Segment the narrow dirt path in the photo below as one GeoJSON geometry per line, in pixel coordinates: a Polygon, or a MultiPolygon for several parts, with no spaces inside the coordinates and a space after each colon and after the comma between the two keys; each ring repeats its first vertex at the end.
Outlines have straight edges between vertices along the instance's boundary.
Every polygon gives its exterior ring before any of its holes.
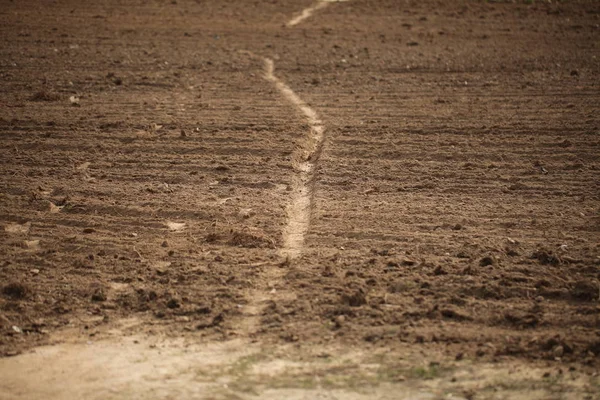
{"type": "Polygon", "coordinates": [[[308,18],[312,16],[314,12],[327,7],[331,3],[347,1],[349,0],[322,0],[317,2],[311,6],[305,9],[297,16],[291,19],[285,26],[291,27],[299,24],[308,18]]]}
{"type": "MultiPolygon", "coordinates": [[[[292,162],[295,173],[292,177],[291,195],[286,210],[286,225],[283,230],[283,245],[279,253],[285,261],[279,266],[275,265],[265,266],[256,287],[252,289],[248,295],[249,302],[244,308],[244,317],[241,323],[241,331],[252,337],[260,328],[260,318],[265,307],[271,302],[276,302],[280,300],[294,300],[296,294],[282,287],[281,282],[286,270],[280,266],[289,264],[295,259],[301,256],[305,239],[310,223],[315,172],[325,136],[325,128],[316,111],[303,101],[294,91],[275,75],[275,66],[274,61],[268,58],[263,58],[265,71],[264,78],[273,84],[285,99],[294,106],[304,115],[309,126],[309,130],[296,146],[292,158],[292,162]]],[[[254,57],[258,57],[251,53],[246,53],[254,57]]]]}
{"type": "Polygon", "coordinates": [[[297,174],[293,179],[292,195],[287,210],[287,224],[283,232],[283,247],[280,254],[291,260],[301,255],[305,236],[309,228],[311,209],[311,200],[316,166],[322,147],[325,129],[315,110],[309,106],[288,86],[274,74],[274,62],[267,58],[265,62],[266,73],[265,78],[273,84],[287,100],[303,113],[306,118],[310,128],[309,132],[296,148],[293,157],[293,166],[297,174]]]}

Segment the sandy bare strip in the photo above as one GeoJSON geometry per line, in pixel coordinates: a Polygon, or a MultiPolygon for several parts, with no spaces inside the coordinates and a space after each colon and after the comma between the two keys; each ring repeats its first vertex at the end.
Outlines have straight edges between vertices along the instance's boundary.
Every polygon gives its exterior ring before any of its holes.
{"type": "Polygon", "coordinates": [[[297,16],[290,20],[286,25],[289,27],[295,26],[311,16],[314,12],[327,6],[331,3],[338,2],[347,1],[349,0],[322,0],[305,9],[297,16]]]}
{"type": "Polygon", "coordinates": [[[296,258],[301,254],[305,235],[309,229],[310,220],[314,173],[324,138],[324,127],[315,110],[309,106],[287,85],[274,75],[274,62],[268,58],[264,60],[266,72],[265,77],[268,81],[272,82],[284,97],[304,114],[310,127],[310,130],[301,144],[295,151],[293,157],[294,167],[297,172],[293,179],[292,194],[287,210],[287,224],[283,233],[283,247],[280,254],[291,259],[296,258]]]}

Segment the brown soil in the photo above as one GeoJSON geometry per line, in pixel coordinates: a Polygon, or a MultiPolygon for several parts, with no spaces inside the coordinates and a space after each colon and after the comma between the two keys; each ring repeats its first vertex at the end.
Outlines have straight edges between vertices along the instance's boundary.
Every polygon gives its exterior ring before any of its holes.
{"type": "Polygon", "coordinates": [[[52,2],[7,1],[0,13],[0,133],[1,175],[0,354],[10,356],[47,342],[66,327],[90,336],[124,318],[135,317],[143,321],[136,331],[206,341],[243,338],[266,344],[339,345],[396,351],[408,348],[440,352],[456,360],[568,363],[593,374],[600,361],[600,116],[599,2],[359,0],[327,4],[294,27],[285,24],[312,1],[75,1],[52,2]],[[283,235],[290,223],[290,203],[301,190],[308,190],[310,224],[301,249],[288,254],[283,235]],[[307,145],[314,122],[274,84],[276,78],[289,87],[318,117],[324,128],[324,141],[307,145]],[[274,60],[274,79],[265,78],[265,58],[274,60]],[[307,175],[298,172],[302,161],[315,170],[307,175]]]}

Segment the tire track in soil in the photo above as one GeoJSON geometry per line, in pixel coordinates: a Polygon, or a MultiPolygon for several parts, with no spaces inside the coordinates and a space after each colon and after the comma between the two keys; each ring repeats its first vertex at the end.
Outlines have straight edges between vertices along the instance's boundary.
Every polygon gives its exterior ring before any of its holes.
{"type": "Polygon", "coordinates": [[[305,9],[297,16],[291,19],[285,26],[292,27],[297,25],[306,19],[313,15],[314,12],[327,7],[330,3],[349,1],[347,0],[320,0],[311,6],[305,9]]]}
{"type": "MultiPolygon", "coordinates": [[[[242,330],[251,336],[259,329],[261,315],[269,301],[284,300],[295,300],[295,293],[284,290],[276,291],[287,269],[281,267],[288,265],[302,255],[305,238],[310,225],[313,191],[317,165],[323,146],[325,135],[325,128],[316,111],[300,98],[294,91],[275,75],[275,65],[272,59],[262,58],[265,70],[264,79],[272,83],[284,98],[301,112],[305,117],[309,126],[309,132],[300,141],[292,155],[292,163],[295,173],[292,177],[292,189],[290,199],[286,209],[286,225],[282,233],[283,237],[283,243],[280,253],[284,261],[279,267],[274,265],[266,266],[261,273],[261,281],[258,286],[249,293],[249,302],[244,308],[244,318],[242,322],[242,330]]],[[[253,57],[261,58],[249,52],[243,52],[253,57]]]]}

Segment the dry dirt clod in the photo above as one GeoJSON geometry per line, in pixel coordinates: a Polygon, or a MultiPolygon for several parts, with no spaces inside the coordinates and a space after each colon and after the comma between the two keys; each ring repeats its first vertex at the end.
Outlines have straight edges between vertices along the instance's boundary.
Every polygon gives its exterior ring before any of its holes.
{"type": "Polygon", "coordinates": [[[481,267],[490,266],[495,264],[495,262],[494,258],[490,256],[487,256],[480,259],[479,264],[481,267]]]}
{"type": "Polygon", "coordinates": [[[167,261],[157,261],[159,262],[155,262],[152,266],[158,275],[163,275],[167,274],[172,263],[167,261]]]}
{"type": "Polygon", "coordinates": [[[165,224],[171,232],[182,232],[186,227],[186,223],[181,223],[169,221],[168,220],[165,224]]]}
{"type": "Polygon", "coordinates": [[[31,222],[28,222],[24,224],[18,224],[14,223],[6,225],[4,229],[6,233],[21,234],[25,234],[29,233],[31,226],[31,222]]]}
{"type": "Polygon", "coordinates": [[[197,330],[201,330],[209,328],[218,326],[224,321],[224,317],[223,313],[219,313],[219,314],[214,317],[213,317],[211,321],[207,323],[202,323],[197,325],[196,328],[197,330]]]}
{"type": "Polygon", "coordinates": [[[2,288],[2,294],[6,297],[15,300],[20,300],[24,299],[27,295],[29,291],[28,287],[21,283],[13,282],[6,285],[2,288]]]}
{"type": "Polygon", "coordinates": [[[47,102],[60,100],[61,96],[59,94],[45,90],[42,90],[35,93],[31,96],[29,98],[30,101],[47,101],[47,102]]]}
{"type": "Polygon", "coordinates": [[[166,304],[167,307],[171,309],[173,309],[181,307],[181,305],[178,299],[174,298],[171,298],[166,304]]]}
{"type": "Polygon", "coordinates": [[[443,268],[443,267],[438,265],[435,269],[434,268],[433,274],[437,276],[444,275],[448,274],[447,273],[443,268]]]}
{"type": "Polygon", "coordinates": [[[416,265],[417,262],[413,260],[406,258],[402,260],[400,264],[403,266],[412,266],[416,265]]]}
{"type": "Polygon", "coordinates": [[[53,203],[49,201],[48,204],[48,211],[51,213],[58,213],[65,207],[63,206],[58,206],[53,203]]]}
{"type": "Polygon", "coordinates": [[[102,289],[97,289],[91,296],[91,301],[96,302],[103,302],[107,300],[107,296],[106,295],[102,289]]]}
{"type": "Polygon", "coordinates": [[[590,301],[597,300],[600,293],[600,290],[597,284],[591,281],[585,280],[578,280],[573,286],[570,292],[573,298],[583,301],[590,301]]]}
{"type": "Polygon", "coordinates": [[[245,219],[247,219],[255,215],[256,214],[252,209],[248,208],[244,209],[241,209],[238,214],[241,217],[245,219]]]}
{"type": "Polygon", "coordinates": [[[84,171],[88,169],[91,164],[90,162],[84,162],[76,167],[76,169],[80,171],[84,171]]]}
{"type": "Polygon", "coordinates": [[[552,353],[555,358],[559,358],[563,356],[565,351],[563,346],[559,345],[557,345],[552,349],[552,353]]]}
{"type": "Polygon", "coordinates": [[[341,301],[342,303],[350,306],[351,307],[359,307],[366,304],[367,302],[366,297],[362,290],[360,290],[350,294],[346,293],[341,296],[341,301]]]}
{"type": "Polygon", "coordinates": [[[26,240],[22,242],[22,247],[24,248],[32,251],[37,250],[40,248],[40,240],[26,240]]]}
{"type": "Polygon", "coordinates": [[[71,105],[71,106],[78,107],[80,106],[80,98],[76,96],[71,96],[69,97],[69,101],[71,105]]]}
{"type": "Polygon", "coordinates": [[[560,259],[552,254],[553,253],[548,251],[542,250],[538,250],[533,253],[532,256],[533,259],[537,259],[542,265],[551,265],[556,266],[560,264],[560,259]]]}

